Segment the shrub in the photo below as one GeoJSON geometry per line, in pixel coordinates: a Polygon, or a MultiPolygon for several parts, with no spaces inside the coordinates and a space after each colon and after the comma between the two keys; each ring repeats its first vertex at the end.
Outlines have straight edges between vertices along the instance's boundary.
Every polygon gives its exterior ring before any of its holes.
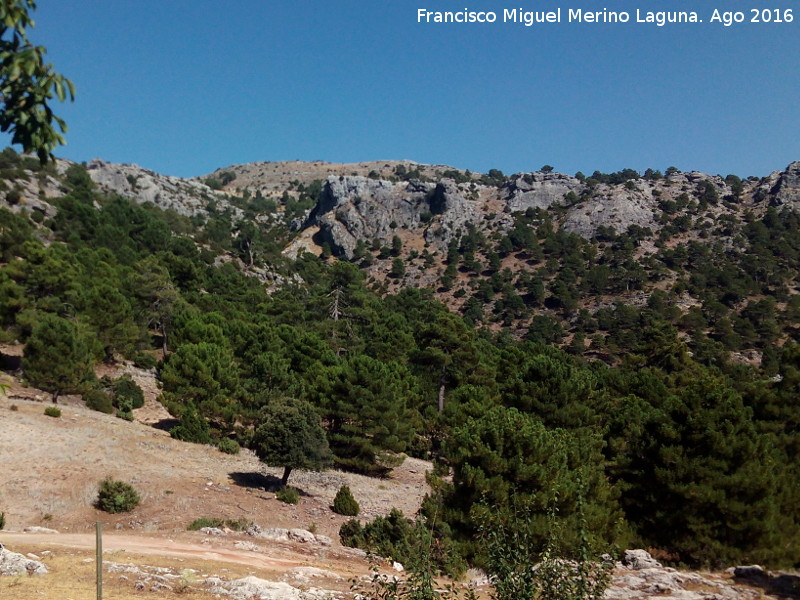
{"type": "Polygon", "coordinates": [[[111,397],[104,390],[97,388],[92,388],[82,395],[88,409],[89,408],[106,414],[111,414],[113,411],[113,405],[111,397]]]}
{"type": "Polygon", "coordinates": [[[180,424],[171,430],[170,434],[173,438],[188,442],[206,444],[211,442],[208,423],[203,416],[199,414],[197,410],[191,402],[185,408],[180,420],[180,424]]]}
{"type": "Polygon", "coordinates": [[[140,387],[126,374],[112,382],[112,387],[115,405],[120,409],[127,412],[133,409],[141,408],[144,404],[144,395],[140,387]]]}
{"type": "Polygon", "coordinates": [[[134,365],[138,368],[150,370],[156,367],[158,361],[154,355],[143,352],[135,354],[134,361],[134,365]]]}
{"type": "Polygon", "coordinates": [[[187,528],[187,530],[192,531],[196,531],[207,527],[214,528],[219,528],[223,527],[224,523],[222,519],[216,518],[212,518],[202,517],[194,520],[187,528]]]}
{"type": "Polygon", "coordinates": [[[118,410],[116,414],[117,417],[127,421],[132,422],[134,419],[133,413],[130,411],[118,410]]]}
{"type": "Polygon", "coordinates": [[[226,527],[234,531],[245,531],[252,526],[252,522],[242,518],[236,520],[216,518],[200,517],[202,518],[195,519],[186,529],[190,531],[196,531],[206,527],[221,528],[226,527]]]}
{"type": "Polygon", "coordinates": [[[359,521],[352,519],[343,524],[340,528],[339,533],[340,541],[342,545],[347,547],[358,548],[364,546],[364,530],[359,521]]]}
{"type": "Polygon", "coordinates": [[[360,510],[360,506],[353,496],[351,491],[347,485],[343,485],[338,491],[334,499],[333,506],[332,508],[335,513],[346,516],[357,516],[360,510]]]}
{"type": "Polygon", "coordinates": [[[128,512],[134,509],[140,503],[140,496],[130,484],[107,477],[99,485],[96,507],[106,512],[113,513],[128,512]]]}
{"type": "Polygon", "coordinates": [[[10,410],[13,411],[18,411],[19,409],[17,405],[16,404],[12,404],[10,407],[10,410]]]}
{"type": "Polygon", "coordinates": [[[220,451],[227,454],[236,455],[240,452],[240,446],[238,442],[232,439],[228,438],[222,438],[217,442],[217,446],[220,451]]]}
{"type": "Polygon", "coordinates": [[[44,415],[56,418],[60,418],[61,416],[61,410],[58,408],[53,406],[49,406],[44,409],[44,415]]]}
{"type": "Polygon", "coordinates": [[[294,505],[298,504],[299,500],[299,492],[295,487],[285,486],[279,490],[276,494],[276,499],[280,501],[285,503],[294,505]]]}
{"type": "Polygon", "coordinates": [[[0,512],[0,530],[3,530],[5,526],[5,514],[4,512],[0,512]]]}

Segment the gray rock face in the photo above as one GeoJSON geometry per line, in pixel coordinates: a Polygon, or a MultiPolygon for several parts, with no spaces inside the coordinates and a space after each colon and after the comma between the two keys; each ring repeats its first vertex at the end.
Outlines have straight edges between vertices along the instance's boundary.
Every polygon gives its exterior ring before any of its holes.
{"type": "Polygon", "coordinates": [[[632,225],[636,225],[646,228],[656,229],[655,201],[649,188],[642,190],[630,191],[621,186],[604,186],[600,186],[594,196],[589,200],[570,208],[562,226],[566,230],[586,238],[592,237],[601,226],[612,227],[616,233],[623,233],[632,225]]]}
{"type": "Polygon", "coordinates": [[[779,175],[770,191],[772,198],[771,200],[773,204],[781,206],[785,205],[796,209],[800,207],[800,160],[790,164],[784,172],[779,175]]]}
{"type": "Polygon", "coordinates": [[[411,186],[394,184],[384,181],[377,181],[364,177],[343,176],[328,178],[318,203],[306,222],[306,226],[319,225],[323,243],[327,242],[335,253],[352,258],[358,240],[379,240],[383,243],[389,243],[397,228],[414,228],[419,225],[428,190],[424,189],[415,189],[411,186]]]}
{"type": "MultiPolygon", "coordinates": [[[[212,199],[223,209],[228,207],[228,203],[207,186],[197,181],[162,175],[134,165],[108,163],[95,158],[87,166],[87,170],[93,181],[103,190],[115,193],[140,203],[150,202],[163,209],[172,209],[182,215],[191,216],[198,214],[206,214],[206,206],[212,199]]],[[[241,212],[234,207],[234,218],[239,218],[241,212]]]]}
{"type": "Polygon", "coordinates": [[[506,199],[506,204],[510,212],[524,211],[530,208],[537,208],[546,209],[555,204],[562,204],[566,195],[570,192],[580,194],[586,186],[574,177],[558,173],[533,173],[527,174],[508,183],[503,189],[506,199]]]}
{"type": "Polygon", "coordinates": [[[48,573],[47,567],[41,562],[27,558],[21,554],[13,552],[4,548],[0,544],[0,575],[13,576],[21,574],[34,575],[39,575],[48,573]]]}
{"type": "Polygon", "coordinates": [[[660,568],[663,566],[651,556],[647,551],[640,549],[636,549],[632,550],[626,550],[622,559],[622,565],[631,570],[639,570],[647,568],[660,568]]]}

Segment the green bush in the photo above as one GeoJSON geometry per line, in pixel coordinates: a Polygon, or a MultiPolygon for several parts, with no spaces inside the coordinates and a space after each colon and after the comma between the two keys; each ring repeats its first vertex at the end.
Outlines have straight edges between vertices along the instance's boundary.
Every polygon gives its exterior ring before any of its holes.
{"type": "Polygon", "coordinates": [[[343,524],[340,528],[339,533],[340,541],[342,545],[347,547],[358,548],[364,546],[364,530],[359,521],[352,519],[343,524]]]}
{"type": "Polygon", "coordinates": [[[5,514],[4,512],[0,512],[0,530],[3,530],[5,526],[6,521],[5,520],[5,514]]]}
{"type": "Polygon", "coordinates": [[[357,516],[360,510],[360,506],[353,496],[351,491],[347,485],[343,485],[338,491],[334,499],[333,506],[332,508],[335,513],[346,516],[357,516]]]}
{"type": "Polygon", "coordinates": [[[240,446],[238,442],[232,439],[228,438],[222,438],[217,442],[217,446],[220,451],[227,454],[236,455],[240,452],[240,446]]]}
{"type": "Polygon", "coordinates": [[[196,531],[206,527],[217,528],[221,528],[226,527],[234,531],[246,531],[253,523],[245,519],[235,519],[237,520],[202,517],[194,520],[186,529],[190,531],[196,531]]]}
{"type": "Polygon", "coordinates": [[[208,527],[215,528],[219,528],[223,527],[224,523],[223,519],[216,518],[212,518],[202,517],[194,520],[186,529],[190,531],[196,531],[208,527]]]}
{"type": "Polygon", "coordinates": [[[279,490],[276,494],[276,499],[280,501],[285,503],[294,505],[298,504],[299,500],[299,492],[295,487],[285,486],[279,490]]]}
{"type": "Polygon", "coordinates": [[[135,355],[134,360],[134,365],[138,368],[150,370],[156,367],[158,361],[153,355],[144,352],[140,352],[135,355]]]}
{"type": "Polygon", "coordinates": [[[88,409],[89,408],[106,414],[111,414],[114,408],[112,400],[109,394],[102,389],[98,388],[92,388],[82,395],[88,409]]]}
{"type": "Polygon", "coordinates": [[[170,434],[173,438],[189,442],[207,444],[211,442],[211,440],[208,423],[204,417],[200,415],[193,404],[189,403],[185,408],[180,420],[179,425],[171,430],[170,434]]]}
{"type": "Polygon", "coordinates": [[[56,407],[52,406],[49,406],[44,409],[44,415],[56,418],[60,418],[62,413],[60,409],[56,407]]]}
{"type": "Polygon", "coordinates": [[[113,392],[115,405],[120,409],[124,411],[140,408],[144,405],[144,395],[141,389],[127,374],[112,382],[111,388],[113,392]]]}
{"type": "Polygon", "coordinates": [[[117,417],[127,421],[132,422],[134,419],[133,413],[130,411],[118,410],[116,414],[117,417]]]}
{"type": "Polygon", "coordinates": [[[139,503],[141,499],[138,493],[130,484],[107,477],[99,484],[96,507],[106,512],[113,513],[128,512],[134,509],[139,503]]]}

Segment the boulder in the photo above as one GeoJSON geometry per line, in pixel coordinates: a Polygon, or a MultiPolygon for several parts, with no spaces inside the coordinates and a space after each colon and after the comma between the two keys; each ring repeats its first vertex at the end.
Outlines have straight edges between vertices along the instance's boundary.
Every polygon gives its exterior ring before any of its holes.
{"type": "Polygon", "coordinates": [[[631,570],[637,570],[653,568],[662,568],[662,564],[657,561],[646,551],[642,549],[636,549],[632,550],[626,550],[622,559],[622,565],[631,570]]]}
{"type": "Polygon", "coordinates": [[[48,571],[47,567],[41,562],[27,558],[24,555],[10,551],[0,546],[0,575],[10,575],[12,576],[21,574],[36,575],[46,574],[48,571]]]}
{"type": "Polygon", "coordinates": [[[24,533],[29,533],[52,534],[59,534],[59,531],[52,529],[43,527],[35,526],[29,526],[23,529],[24,533]]]}

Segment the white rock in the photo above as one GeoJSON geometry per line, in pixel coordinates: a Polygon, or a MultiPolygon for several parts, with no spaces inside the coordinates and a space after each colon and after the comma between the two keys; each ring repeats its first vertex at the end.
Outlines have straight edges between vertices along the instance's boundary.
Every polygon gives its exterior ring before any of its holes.
{"type": "Polygon", "coordinates": [[[30,527],[25,527],[23,531],[26,533],[33,533],[54,534],[59,534],[59,531],[52,529],[43,527],[33,526],[28,526],[30,527]]]}
{"type": "Polygon", "coordinates": [[[660,568],[663,566],[657,561],[646,551],[642,549],[637,549],[633,550],[626,550],[621,563],[626,567],[633,570],[637,570],[649,568],[660,568]]]}
{"type": "Polygon", "coordinates": [[[45,574],[49,571],[43,563],[27,558],[21,554],[12,552],[4,548],[0,550],[0,575],[16,575],[20,574],[37,575],[45,574]]]}

